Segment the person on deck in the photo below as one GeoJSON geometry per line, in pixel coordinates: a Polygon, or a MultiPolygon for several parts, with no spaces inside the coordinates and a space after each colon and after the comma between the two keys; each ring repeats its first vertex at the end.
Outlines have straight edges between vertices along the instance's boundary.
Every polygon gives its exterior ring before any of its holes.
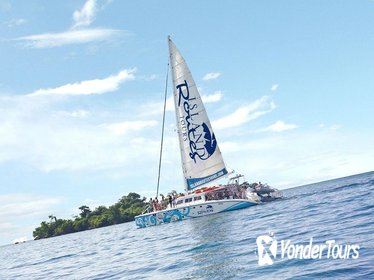
{"type": "Polygon", "coordinates": [[[152,198],[150,198],[149,201],[149,212],[153,212],[154,210],[154,204],[152,198]]]}
{"type": "Polygon", "coordinates": [[[240,188],[240,193],[239,197],[242,199],[245,199],[246,195],[246,189],[243,187],[240,188]]]}
{"type": "Polygon", "coordinates": [[[229,199],[229,193],[227,189],[225,189],[224,192],[224,198],[229,199]]]}
{"type": "Polygon", "coordinates": [[[172,207],[175,208],[176,206],[176,195],[173,195],[172,202],[172,207]]]}
{"type": "Polygon", "coordinates": [[[154,207],[155,211],[161,210],[159,209],[160,207],[157,197],[155,197],[154,202],[154,207]]]}

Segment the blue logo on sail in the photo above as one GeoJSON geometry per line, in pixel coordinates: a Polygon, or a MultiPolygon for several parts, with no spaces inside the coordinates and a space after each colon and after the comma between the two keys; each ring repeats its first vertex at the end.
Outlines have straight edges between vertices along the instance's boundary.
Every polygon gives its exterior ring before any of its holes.
{"type": "Polygon", "coordinates": [[[216,139],[214,133],[212,135],[208,127],[205,123],[202,124],[203,130],[205,134],[204,139],[205,137],[205,144],[204,146],[207,151],[209,155],[212,155],[214,152],[216,148],[217,144],[216,139]]]}
{"type": "Polygon", "coordinates": [[[177,85],[178,93],[179,97],[178,102],[178,107],[183,106],[184,116],[180,118],[181,132],[183,141],[189,141],[189,157],[194,160],[195,164],[198,157],[201,160],[206,160],[215,152],[217,145],[216,139],[214,133],[211,133],[210,129],[206,123],[199,123],[199,110],[201,110],[196,102],[196,97],[190,97],[189,88],[186,79],[184,83],[177,85]]]}

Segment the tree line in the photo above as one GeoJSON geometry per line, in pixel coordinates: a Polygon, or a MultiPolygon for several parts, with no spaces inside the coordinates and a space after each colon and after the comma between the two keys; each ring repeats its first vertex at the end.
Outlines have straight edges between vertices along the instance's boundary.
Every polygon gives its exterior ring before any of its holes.
{"type": "Polygon", "coordinates": [[[33,236],[35,240],[57,236],[92,229],[133,221],[135,216],[141,214],[147,204],[145,197],[141,198],[139,194],[131,192],[127,196],[123,196],[118,202],[113,205],[108,207],[104,206],[100,206],[92,210],[87,205],[79,206],[80,214],[72,219],[59,219],[53,215],[49,215],[49,221],[43,221],[33,232],[33,236]]]}

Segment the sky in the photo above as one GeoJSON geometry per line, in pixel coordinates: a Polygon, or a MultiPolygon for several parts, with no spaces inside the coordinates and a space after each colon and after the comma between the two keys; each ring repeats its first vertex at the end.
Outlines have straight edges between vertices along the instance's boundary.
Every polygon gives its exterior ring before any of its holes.
{"type": "MultiPolygon", "coordinates": [[[[351,1],[203,1],[191,0],[188,4],[175,1],[125,1],[113,0],[19,1],[0,0],[0,245],[11,243],[18,239],[32,239],[32,230],[51,214],[61,218],[70,218],[79,212],[78,207],[85,204],[93,209],[100,205],[112,205],[122,196],[132,192],[148,197],[155,196],[156,189],[163,103],[168,57],[167,35],[170,35],[187,62],[201,94],[227,167],[245,175],[248,181],[261,181],[282,189],[374,170],[373,128],[374,80],[374,0],[351,1]]],[[[183,181],[170,82],[166,118],[164,155],[162,163],[160,192],[165,194],[172,190],[183,191],[183,181]]]]}

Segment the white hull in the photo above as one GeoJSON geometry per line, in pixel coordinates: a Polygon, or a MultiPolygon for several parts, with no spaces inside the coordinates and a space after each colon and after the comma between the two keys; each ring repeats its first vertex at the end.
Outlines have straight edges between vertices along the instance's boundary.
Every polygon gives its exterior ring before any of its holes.
{"type": "Polygon", "coordinates": [[[256,205],[259,203],[246,199],[225,199],[223,200],[219,200],[205,201],[200,203],[196,203],[189,205],[185,205],[180,207],[163,210],[145,214],[139,215],[135,217],[135,222],[138,227],[142,228],[176,221],[180,221],[185,219],[199,217],[217,213],[240,209],[245,208],[256,205]]]}

